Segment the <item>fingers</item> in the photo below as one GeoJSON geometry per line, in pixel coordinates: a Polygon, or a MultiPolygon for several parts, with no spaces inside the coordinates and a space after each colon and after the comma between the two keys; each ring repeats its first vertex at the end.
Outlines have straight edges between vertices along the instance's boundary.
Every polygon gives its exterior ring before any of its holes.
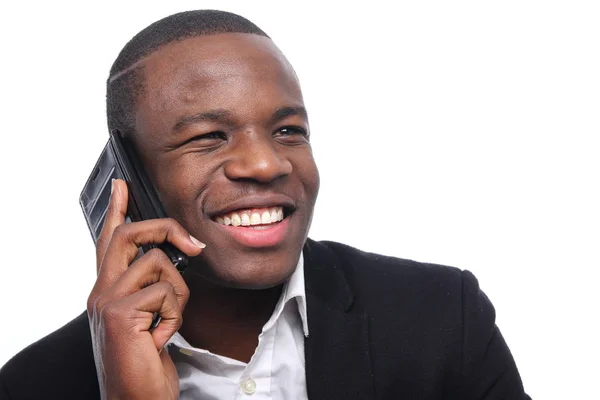
{"type": "Polygon", "coordinates": [[[121,337],[125,336],[139,340],[152,340],[154,346],[158,351],[166,344],[169,339],[180,327],[182,323],[182,314],[173,285],[165,281],[161,281],[136,292],[131,295],[107,303],[95,310],[96,315],[99,316],[100,322],[108,332],[119,332],[121,337]],[[153,331],[149,332],[154,313],[158,313],[162,319],[160,324],[153,331]],[[125,327],[126,332],[122,332],[125,327]]]}
{"type": "MultiPolygon", "coordinates": [[[[156,219],[126,224],[128,194],[126,182],[114,179],[112,192],[103,228],[97,243],[97,281],[88,299],[88,312],[95,360],[102,364],[106,376],[111,377],[111,381],[104,384],[106,393],[118,394],[110,397],[121,398],[120,389],[136,387],[139,393],[153,390],[151,386],[157,382],[176,389],[178,382],[176,370],[167,353],[160,351],[170,338],[182,325],[182,311],[189,297],[189,290],[182,277],[162,250],[156,249],[149,251],[134,262],[141,245],[160,244],[168,241],[189,256],[199,255],[204,245],[191,237],[183,227],[172,219],[156,219]],[[161,316],[161,322],[155,329],[149,330],[155,314],[161,316]],[[127,379],[123,380],[123,370],[127,379]]],[[[158,398],[153,394],[143,398],[158,398]]]]}
{"type": "Polygon", "coordinates": [[[181,313],[189,297],[189,290],[182,277],[162,250],[154,249],[148,252],[134,262],[141,245],[169,242],[188,255],[193,257],[199,254],[205,246],[193,237],[176,221],[168,218],[155,219],[125,224],[127,209],[127,184],[121,180],[113,180],[112,193],[103,228],[97,244],[98,277],[88,299],[88,312],[91,323],[100,331],[99,336],[120,337],[123,331],[129,332],[127,337],[141,341],[146,341],[146,346],[152,346],[160,349],[179,328],[182,321],[181,313]],[[161,316],[161,323],[153,330],[149,331],[155,312],[161,316]]]}
{"type": "Polygon", "coordinates": [[[189,298],[189,290],[182,276],[173,265],[165,253],[159,249],[152,249],[137,260],[131,265],[107,292],[107,296],[111,298],[119,298],[127,296],[158,282],[168,282],[173,286],[179,307],[183,309],[189,298]]]}
{"type": "Polygon", "coordinates": [[[168,241],[189,256],[199,255],[204,245],[196,243],[184,228],[173,219],[156,219],[127,224],[121,224],[115,228],[103,258],[99,272],[97,284],[100,288],[106,288],[112,285],[122,275],[138,254],[140,246],[146,244],[159,244],[168,241]]]}
{"type": "Polygon", "coordinates": [[[97,268],[97,272],[99,271],[103,258],[115,228],[125,222],[128,200],[128,191],[126,183],[122,180],[118,179],[113,179],[111,185],[111,195],[103,227],[96,244],[97,268]]]}
{"type": "Polygon", "coordinates": [[[176,370],[167,352],[161,351],[172,335],[178,330],[182,323],[182,315],[173,286],[169,282],[161,281],[137,291],[131,295],[109,301],[101,307],[93,307],[90,318],[90,326],[93,352],[98,371],[99,388],[103,398],[141,398],[145,399],[166,398],[178,398],[178,378],[176,370]],[[161,315],[162,321],[159,327],[152,331],[147,330],[155,312],[161,315]]]}

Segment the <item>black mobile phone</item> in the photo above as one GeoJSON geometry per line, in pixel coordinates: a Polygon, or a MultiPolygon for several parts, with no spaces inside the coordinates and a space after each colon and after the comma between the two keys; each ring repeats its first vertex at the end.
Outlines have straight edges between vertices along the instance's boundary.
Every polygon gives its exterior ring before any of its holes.
{"type": "MultiPolygon", "coordinates": [[[[119,130],[112,130],[110,137],[80,195],[80,204],[95,244],[101,232],[104,222],[110,198],[112,179],[120,178],[126,181],[129,194],[127,216],[128,221],[139,221],[157,218],[165,218],[167,215],[150,180],[144,170],[131,141],[123,136],[119,130]]],[[[145,245],[141,247],[144,253],[155,247],[160,248],[169,258],[179,272],[183,274],[188,263],[188,259],[186,255],[170,243],[166,242],[158,245],[145,245]]]]}

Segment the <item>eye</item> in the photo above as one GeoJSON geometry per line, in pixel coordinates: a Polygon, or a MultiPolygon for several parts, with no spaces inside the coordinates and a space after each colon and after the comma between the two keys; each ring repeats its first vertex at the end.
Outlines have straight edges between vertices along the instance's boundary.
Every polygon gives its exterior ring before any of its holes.
{"type": "Polygon", "coordinates": [[[218,143],[223,140],[227,140],[227,137],[225,133],[221,131],[214,131],[208,133],[195,136],[189,139],[182,144],[182,146],[186,145],[190,143],[194,142],[198,143],[202,145],[209,145],[218,143]]]}
{"type": "Polygon", "coordinates": [[[220,131],[215,131],[213,132],[208,133],[201,135],[200,135],[192,139],[193,140],[198,140],[215,139],[219,139],[226,140],[226,134],[220,131]]]}
{"type": "Polygon", "coordinates": [[[301,127],[297,126],[285,126],[278,129],[273,135],[276,138],[281,139],[287,141],[285,142],[307,141],[309,137],[309,134],[307,130],[301,127]]]}

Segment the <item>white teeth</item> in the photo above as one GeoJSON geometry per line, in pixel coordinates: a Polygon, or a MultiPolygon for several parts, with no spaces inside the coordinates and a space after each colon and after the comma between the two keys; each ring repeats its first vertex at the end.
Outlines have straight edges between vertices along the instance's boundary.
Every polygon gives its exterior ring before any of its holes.
{"type": "Polygon", "coordinates": [[[255,211],[250,214],[249,210],[238,212],[234,212],[214,218],[216,222],[223,225],[243,226],[266,225],[275,223],[284,219],[283,207],[272,207],[267,209],[263,209],[262,213],[259,211],[255,211]]]}
{"type": "Polygon", "coordinates": [[[271,208],[270,211],[270,220],[274,222],[279,220],[278,215],[278,213],[277,208],[271,208]]]}
{"type": "Polygon", "coordinates": [[[248,214],[245,213],[241,215],[241,222],[242,226],[249,226],[250,224],[250,216],[249,218],[248,214]]]}
{"type": "MultiPolygon", "coordinates": [[[[270,214],[268,211],[264,211],[260,218],[262,224],[269,224],[272,222],[270,214]]],[[[275,222],[275,221],[276,220],[272,221],[275,222]]]]}
{"type": "Polygon", "coordinates": [[[257,225],[261,224],[261,216],[257,213],[255,212],[254,214],[253,212],[250,218],[250,224],[253,225],[257,225]]]}

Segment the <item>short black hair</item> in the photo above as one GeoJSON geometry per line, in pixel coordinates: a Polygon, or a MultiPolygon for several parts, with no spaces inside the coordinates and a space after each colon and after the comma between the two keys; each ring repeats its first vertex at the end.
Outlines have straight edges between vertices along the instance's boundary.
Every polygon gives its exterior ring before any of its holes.
{"type": "Polygon", "coordinates": [[[166,44],[196,36],[211,35],[222,33],[247,33],[270,37],[248,19],[233,13],[215,10],[193,10],[171,15],[151,24],[136,35],[125,45],[112,65],[107,83],[106,105],[107,109],[108,130],[119,129],[127,134],[133,134],[135,130],[135,103],[138,96],[145,91],[143,67],[135,65],[143,58],[166,44]]]}

